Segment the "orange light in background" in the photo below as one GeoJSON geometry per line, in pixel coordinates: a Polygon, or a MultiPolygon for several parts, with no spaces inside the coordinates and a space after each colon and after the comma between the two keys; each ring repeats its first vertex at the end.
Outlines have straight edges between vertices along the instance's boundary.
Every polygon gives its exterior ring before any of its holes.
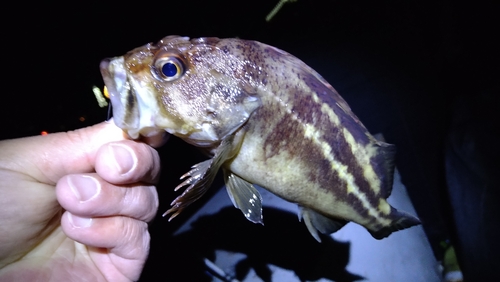
{"type": "Polygon", "coordinates": [[[48,132],[46,131],[41,131],[41,133],[39,134],[44,135],[48,135],[48,132]]]}
{"type": "Polygon", "coordinates": [[[83,116],[78,119],[82,122],[86,121],[85,120],[85,116],[84,118],[83,116]]]}

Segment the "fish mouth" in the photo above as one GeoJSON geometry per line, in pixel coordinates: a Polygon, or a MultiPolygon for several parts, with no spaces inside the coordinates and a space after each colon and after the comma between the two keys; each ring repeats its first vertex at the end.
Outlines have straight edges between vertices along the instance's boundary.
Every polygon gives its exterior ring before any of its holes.
{"type": "Polygon", "coordinates": [[[127,73],[124,66],[124,57],[117,57],[115,58],[107,58],[101,61],[100,66],[100,71],[109,94],[109,97],[111,101],[113,112],[113,118],[116,125],[126,131],[138,127],[138,113],[136,108],[130,103],[133,93],[131,93],[131,89],[128,82],[127,73]]]}
{"type": "Polygon", "coordinates": [[[124,57],[116,57],[102,60],[100,64],[100,68],[103,79],[108,91],[113,110],[113,117],[115,124],[126,132],[131,138],[136,139],[141,136],[148,137],[164,134],[165,130],[157,126],[155,117],[158,106],[155,101],[153,93],[138,81],[134,80],[133,76],[130,76],[126,69],[124,57]]]}

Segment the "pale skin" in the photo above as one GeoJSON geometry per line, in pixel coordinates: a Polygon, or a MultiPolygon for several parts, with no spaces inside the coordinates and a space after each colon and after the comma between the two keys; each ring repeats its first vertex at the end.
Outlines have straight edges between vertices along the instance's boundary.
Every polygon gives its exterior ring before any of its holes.
{"type": "Polygon", "coordinates": [[[154,218],[158,207],[158,197],[154,184],[158,181],[160,170],[159,156],[154,148],[164,144],[164,136],[156,136],[142,142],[130,140],[110,121],[76,131],[0,141],[0,281],[138,281],[149,251],[148,222],[154,218]]]}

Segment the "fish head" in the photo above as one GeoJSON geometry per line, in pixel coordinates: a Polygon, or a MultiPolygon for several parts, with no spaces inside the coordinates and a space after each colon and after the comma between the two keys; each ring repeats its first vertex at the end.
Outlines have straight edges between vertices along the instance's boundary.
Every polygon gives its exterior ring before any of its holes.
{"type": "Polygon", "coordinates": [[[239,128],[259,105],[259,99],[255,89],[245,76],[244,66],[247,62],[218,38],[201,38],[191,40],[187,37],[167,36],[155,44],[150,43],[135,49],[122,56],[103,60],[100,67],[103,78],[109,93],[113,109],[114,122],[133,138],[154,135],[164,130],[179,137],[192,144],[202,147],[212,146],[239,128]]]}

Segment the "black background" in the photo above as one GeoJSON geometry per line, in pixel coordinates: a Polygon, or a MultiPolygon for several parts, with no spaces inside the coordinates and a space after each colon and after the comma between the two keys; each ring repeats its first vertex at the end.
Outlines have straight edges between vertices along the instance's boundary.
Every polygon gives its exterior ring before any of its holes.
{"type": "MultiPolygon", "coordinates": [[[[437,257],[441,257],[440,241],[448,239],[459,242],[455,227],[460,224],[453,216],[451,206],[461,203],[450,203],[446,188],[444,150],[457,103],[468,104],[482,114],[482,121],[487,124],[498,124],[497,112],[476,103],[479,99],[489,106],[498,104],[499,51],[498,4],[476,2],[460,4],[456,1],[299,1],[285,5],[269,23],[264,19],[278,1],[243,1],[213,0],[209,1],[96,1],[16,3],[3,10],[2,59],[3,98],[1,104],[1,139],[38,135],[42,131],[54,132],[70,130],[98,123],[106,119],[107,109],[99,108],[91,89],[93,85],[103,86],[98,66],[101,59],[121,55],[135,47],[158,40],[167,35],[233,37],[256,40],[278,47],[300,58],[316,70],[339,91],[370,131],[383,133],[388,142],[398,145],[397,165],[437,257]]],[[[166,172],[162,178],[163,183],[176,183],[177,176],[185,172],[199,156],[178,140],[174,139],[160,151],[166,172]]],[[[171,225],[153,235],[153,239],[169,234],[179,223],[170,224],[159,218],[154,224],[171,225]]],[[[153,252],[145,271],[146,276],[159,270],[152,267],[157,252],[153,252]]],[[[159,212],[165,211],[172,198],[159,192],[163,200],[159,212]]],[[[159,185],[160,191],[171,188],[170,184],[159,185]]],[[[159,250],[162,242],[152,241],[159,250]]],[[[458,247],[463,261],[467,256],[458,247]]]]}

